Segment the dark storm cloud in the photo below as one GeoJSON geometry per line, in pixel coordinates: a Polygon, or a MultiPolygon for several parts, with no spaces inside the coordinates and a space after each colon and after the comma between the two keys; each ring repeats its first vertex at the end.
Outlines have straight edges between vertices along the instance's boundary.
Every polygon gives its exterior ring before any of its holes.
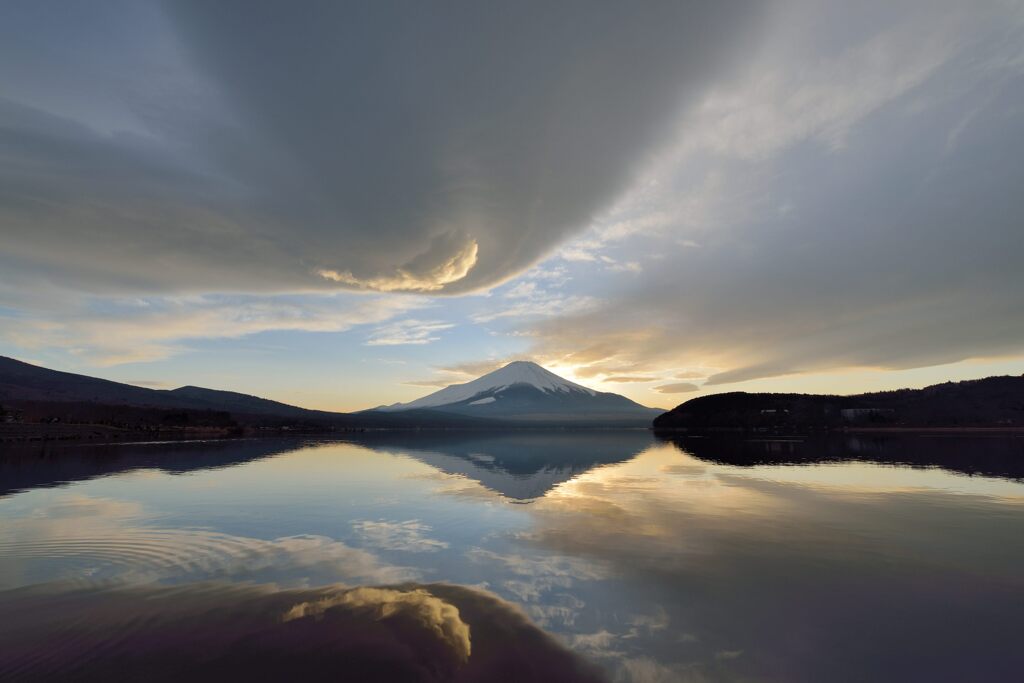
{"type": "Polygon", "coordinates": [[[75,591],[46,585],[3,596],[3,608],[19,616],[0,625],[0,675],[26,680],[70,680],[229,681],[233,680],[486,681],[601,681],[602,675],[535,626],[516,608],[490,594],[450,585],[341,588],[294,591],[210,584],[173,588],[126,588],[102,591],[75,591]]]}
{"type": "Polygon", "coordinates": [[[163,5],[96,3],[83,7],[29,3],[9,5],[0,35],[0,62],[25,65],[24,72],[0,71],[6,83],[0,143],[4,158],[0,221],[5,243],[3,267],[67,280],[80,288],[129,287],[163,290],[356,288],[382,290],[463,291],[502,280],[534,262],[611,201],[686,102],[712,81],[754,20],[751,3],[658,2],[635,8],[622,3],[381,3],[183,2],[163,5]]]}

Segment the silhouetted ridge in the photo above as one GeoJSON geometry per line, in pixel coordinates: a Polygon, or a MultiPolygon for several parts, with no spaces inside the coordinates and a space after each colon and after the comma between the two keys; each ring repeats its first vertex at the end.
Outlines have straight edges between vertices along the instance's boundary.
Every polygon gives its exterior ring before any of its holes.
{"type": "Polygon", "coordinates": [[[654,420],[655,429],[683,429],[690,430],[786,428],[797,429],[825,429],[845,426],[914,427],[1024,427],[1024,377],[998,376],[983,379],[944,383],[920,389],[904,389],[847,396],[784,393],[757,393],[733,392],[700,397],[685,402],[654,420]]]}

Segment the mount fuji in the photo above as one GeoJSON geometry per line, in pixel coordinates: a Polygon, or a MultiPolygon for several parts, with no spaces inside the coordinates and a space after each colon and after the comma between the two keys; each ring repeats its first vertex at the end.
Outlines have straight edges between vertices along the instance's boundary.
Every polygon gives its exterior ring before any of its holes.
{"type": "Polygon", "coordinates": [[[467,383],[451,385],[414,401],[375,408],[376,412],[397,412],[426,409],[439,413],[521,422],[556,424],[580,424],[612,426],[648,426],[654,417],[664,411],[643,406],[621,395],[596,391],[565,379],[532,362],[516,361],[467,383]]]}

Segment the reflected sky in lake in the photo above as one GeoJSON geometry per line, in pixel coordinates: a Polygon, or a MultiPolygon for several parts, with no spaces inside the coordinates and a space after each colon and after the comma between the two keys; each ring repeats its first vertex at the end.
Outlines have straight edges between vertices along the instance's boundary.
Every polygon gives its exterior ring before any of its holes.
{"type": "MultiPolygon", "coordinates": [[[[376,652],[424,652],[403,675],[410,680],[498,680],[508,675],[509,638],[487,638],[515,621],[526,644],[514,659],[550,662],[551,677],[593,676],[592,666],[620,681],[1011,680],[1024,666],[1017,640],[1024,600],[1024,485],[1013,467],[1021,439],[815,443],[783,448],[762,444],[661,442],[642,430],[633,432],[482,434],[368,434],[353,442],[254,441],[5,449],[0,458],[0,623],[18,623],[17,615],[34,614],[14,649],[12,628],[0,629],[0,670],[40,676],[56,670],[101,677],[120,656],[116,648],[85,666],[77,649],[49,651],[45,670],[23,634],[49,643],[71,614],[81,617],[79,637],[120,643],[136,652],[204,622],[184,606],[225,602],[223,613],[249,615],[218,627],[220,636],[288,644],[303,629],[381,633],[376,652]],[[460,632],[422,616],[451,613],[462,614],[469,640],[478,633],[479,657],[432,653],[437,635],[460,632]],[[301,629],[278,617],[305,603],[331,605],[330,619],[304,614],[301,629]],[[988,476],[960,466],[974,452],[987,454],[988,476]],[[135,612],[177,604],[167,622],[135,612]],[[99,611],[110,617],[112,638],[90,615],[99,611]],[[382,587],[369,603],[356,587],[382,587]],[[254,605],[272,605],[269,622],[254,605]]],[[[302,660],[319,671],[352,672],[352,648],[332,654],[337,670],[303,650],[302,660]]],[[[360,658],[361,677],[384,671],[360,658]]],[[[167,653],[145,651],[154,663],[167,653]]]]}

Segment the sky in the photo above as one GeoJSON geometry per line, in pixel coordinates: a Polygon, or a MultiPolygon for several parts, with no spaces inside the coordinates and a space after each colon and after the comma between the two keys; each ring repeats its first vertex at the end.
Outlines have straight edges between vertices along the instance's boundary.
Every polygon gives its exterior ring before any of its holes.
{"type": "Polygon", "coordinates": [[[10,0],[0,8],[0,354],[63,370],[159,388],[190,384],[239,391],[314,408],[348,410],[407,400],[522,358],[533,360],[574,381],[666,409],[698,395],[732,390],[849,393],[1024,371],[1024,1],[868,0],[858,3],[787,0],[696,2],[445,2],[10,0]]]}

